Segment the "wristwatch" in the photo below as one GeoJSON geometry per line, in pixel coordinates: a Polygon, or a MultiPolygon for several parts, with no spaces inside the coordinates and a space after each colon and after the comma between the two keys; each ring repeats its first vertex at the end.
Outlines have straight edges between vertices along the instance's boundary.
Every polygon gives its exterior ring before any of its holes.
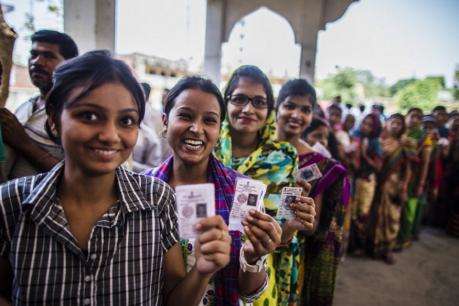
{"type": "Polygon", "coordinates": [[[254,265],[247,263],[247,262],[244,255],[244,245],[243,245],[240,250],[240,266],[243,272],[257,273],[268,270],[267,269],[266,264],[266,259],[267,255],[262,256],[258,261],[253,264],[254,265]]]}

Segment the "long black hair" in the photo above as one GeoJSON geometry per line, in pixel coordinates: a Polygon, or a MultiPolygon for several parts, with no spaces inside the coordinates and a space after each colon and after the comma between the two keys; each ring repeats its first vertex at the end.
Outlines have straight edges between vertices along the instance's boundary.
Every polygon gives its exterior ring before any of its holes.
{"type": "MultiPolygon", "coordinates": [[[[53,76],[53,86],[46,99],[46,113],[60,131],[60,117],[64,108],[87,95],[93,90],[107,83],[120,83],[130,92],[138,108],[139,114],[139,125],[145,114],[145,97],[142,87],[134,76],[127,64],[119,60],[114,59],[107,50],[98,50],[88,52],[66,62],[55,70],[53,76]],[[83,88],[78,96],[68,100],[72,90],[79,87],[83,88]]],[[[48,121],[45,128],[51,139],[59,144],[61,139],[52,133],[48,121]]]]}

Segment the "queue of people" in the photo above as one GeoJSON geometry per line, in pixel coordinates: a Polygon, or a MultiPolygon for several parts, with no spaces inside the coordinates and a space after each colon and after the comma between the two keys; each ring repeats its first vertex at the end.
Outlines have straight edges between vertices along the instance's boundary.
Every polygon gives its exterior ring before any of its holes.
{"type": "Polygon", "coordinates": [[[458,136],[459,114],[455,111],[448,113],[444,106],[435,106],[430,114],[426,114],[419,108],[414,107],[408,110],[406,114],[395,113],[384,119],[382,107],[372,107],[370,113],[362,115],[360,119],[349,113],[343,120],[343,111],[338,103],[333,103],[327,109],[322,125],[326,136],[320,138],[333,156],[347,167],[352,181],[352,197],[345,234],[350,253],[357,255],[367,255],[381,259],[390,264],[396,263],[394,253],[409,247],[415,241],[419,239],[421,224],[445,228],[450,235],[458,236],[459,232],[457,211],[458,195],[458,136]],[[361,121],[359,126],[352,126],[355,121],[361,121]]]}
{"type": "Polygon", "coordinates": [[[21,106],[15,114],[1,108],[0,119],[5,153],[2,165],[3,184],[0,189],[0,305],[266,305],[332,305],[337,271],[347,249],[356,254],[369,253],[393,264],[393,250],[406,247],[419,236],[419,226],[423,220],[438,225],[447,225],[452,234],[458,234],[457,186],[446,183],[457,179],[459,118],[458,114],[445,115],[443,108],[436,108],[431,116],[424,117],[420,109],[411,109],[406,116],[394,114],[385,122],[374,111],[359,119],[349,114],[342,120],[342,109],[336,101],[325,112],[321,111],[314,87],[303,79],[290,80],[283,85],[276,99],[266,73],[254,65],[241,66],[233,72],[222,94],[215,84],[200,76],[184,77],[163,98],[162,131],[158,136],[152,122],[142,123],[148,112],[148,87],[140,84],[128,66],[105,51],[95,50],[79,56],[77,46],[67,34],[42,29],[33,35],[29,64],[30,78],[41,94],[21,106]],[[215,191],[215,215],[206,216],[193,226],[198,235],[194,240],[180,234],[176,188],[195,184],[212,184],[215,191]],[[238,181],[242,178],[260,181],[266,186],[261,209],[251,209],[241,222],[241,230],[230,229],[229,225],[238,181]],[[296,187],[302,191],[287,205],[294,217],[287,220],[279,217],[284,187],[296,187]],[[150,144],[160,138],[166,149],[150,144]],[[168,157],[157,152],[169,152],[168,157]],[[303,173],[315,173],[312,178],[303,173]]]}

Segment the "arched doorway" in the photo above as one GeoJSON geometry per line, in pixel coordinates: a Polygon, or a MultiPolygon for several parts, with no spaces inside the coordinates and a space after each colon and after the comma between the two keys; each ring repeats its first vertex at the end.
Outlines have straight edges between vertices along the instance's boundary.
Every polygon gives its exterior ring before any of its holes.
{"type": "Polygon", "coordinates": [[[290,24],[295,36],[295,41],[300,47],[299,75],[311,81],[314,79],[315,62],[317,39],[317,34],[319,30],[324,30],[327,23],[332,22],[340,18],[351,3],[358,0],[320,0],[316,1],[304,0],[291,0],[287,1],[273,0],[207,0],[206,26],[205,47],[204,73],[218,84],[220,83],[220,79],[222,51],[221,45],[227,41],[234,26],[241,18],[257,10],[261,7],[266,7],[284,17],[290,24]]]}
{"type": "Polygon", "coordinates": [[[262,7],[240,19],[232,28],[229,35],[228,42],[222,45],[222,64],[221,73],[223,81],[228,77],[230,73],[240,65],[251,64],[258,66],[270,77],[273,82],[274,87],[287,78],[295,77],[299,75],[299,63],[301,48],[295,42],[295,34],[289,22],[282,16],[266,7],[262,7]]]}

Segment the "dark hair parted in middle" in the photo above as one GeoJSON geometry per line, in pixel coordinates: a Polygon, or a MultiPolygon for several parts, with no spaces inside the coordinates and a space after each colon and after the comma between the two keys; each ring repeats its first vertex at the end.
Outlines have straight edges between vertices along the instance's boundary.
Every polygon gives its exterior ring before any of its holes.
{"type": "MultiPolygon", "coordinates": [[[[93,90],[107,83],[119,83],[125,87],[131,94],[138,108],[139,116],[139,125],[144,116],[145,110],[145,98],[143,90],[128,65],[121,61],[113,58],[108,51],[102,50],[94,50],[86,53],[70,60],[66,62],[55,70],[53,76],[53,86],[47,98],[46,105],[46,113],[53,121],[59,130],[59,119],[64,108],[87,95],[93,90]],[[82,88],[81,92],[75,97],[69,100],[69,96],[75,88],[82,88]]],[[[47,121],[46,130],[53,141],[59,143],[59,139],[54,136],[47,121]]]]}
{"type": "Polygon", "coordinates": [[[289,97],[297,96],[302,97],[307,97],[311,103],[312,108],[314,109],[317,103],[317,99],[316,92],[313,86],[309,84],[306,80],[302,79],[294,79],[286,82],[280,89],[276,104],[276,109],[289,97]]]}
{"type": "Polygon", "coordinates": [[[211,80],[198,76],[189,76],[181,79],[168,93],[166,97],[165,102],[164,112],[168,118],[171,109],[174,107],[176,98],[184,91],[190,89],[198,89],[204,92],[215,96],[220,107],[221,112],[220,117],[221,121],[223,121],[226,115],[226,108],[225,103],[219,89],[217,87],[211,80]]]}
{"type": "Polygon", "coordinates": [[[270,82],[268,78],[258,67],[251,65],[243,65],[234,71],[229,80],[225,89],[224,94],[224,98],[226,103],[227,103],[235,89],[236,89],[241,78],[248,78],[254,82],[262,85],[266,94],[267,98],[268,110],[268,116],[274,107],[274,97],[272,87],[270,82]]]}

